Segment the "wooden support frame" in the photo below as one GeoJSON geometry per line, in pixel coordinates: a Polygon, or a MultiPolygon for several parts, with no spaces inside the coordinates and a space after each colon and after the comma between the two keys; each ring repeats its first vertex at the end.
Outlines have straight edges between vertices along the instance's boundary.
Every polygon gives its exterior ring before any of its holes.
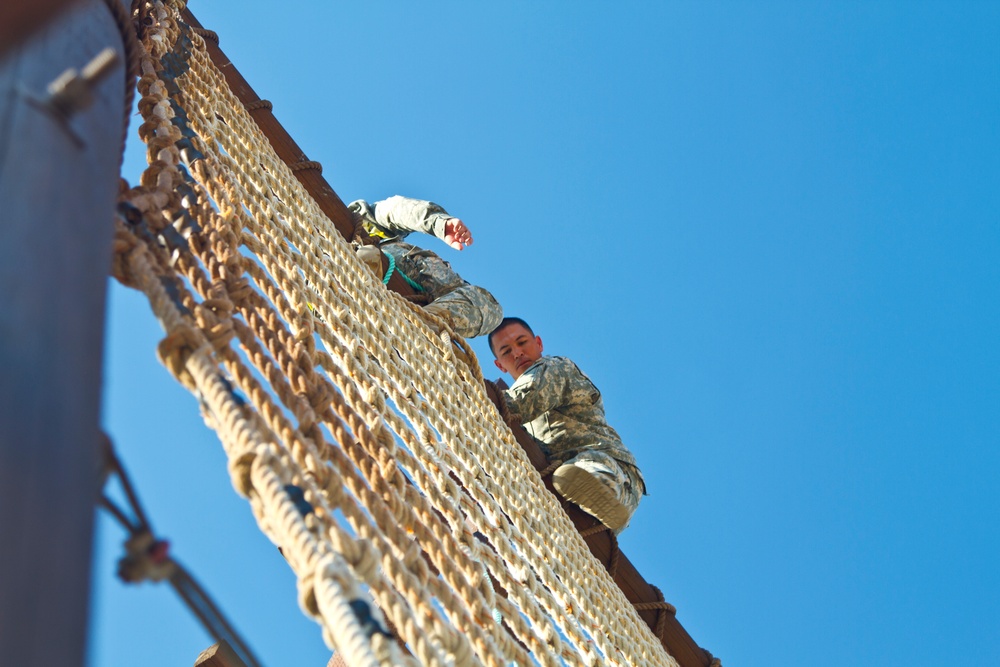
{"type": "MultiPolygon", "coordinates": [[[[182,18],[189,25],[202,31],[207,37],[209,55],[224,75],[231,89],[245,106],[276,152],[288,166],[345,238],[351,239],[354,229],[353,222],[345,204],[322,176],[317,164],[310,161],[274,116],[271,104],[261,99],[223,52],[214,33],[205,30],[189,10],[185,8],[182,18]]],[[[619,551],[608,532],[602,531],[587,535],[585,539],[593,555],[607,567],[613,559],[618,560],[614,579],[629,601],[635,604],[660,602],[657,590],[642,577],[624,554],[619,551]]],[[[671,611],[647,610],[638,613],[654,632],[659,624],[663,625],[661,640],[665,648],[682,667],[711,667],[713,660],[689,635],[671,611]]],[[[537,470],[542,471],[549,463],[538,446],[520,424],[507,422],[509,427],[537,470]]],[[[577,506],[562,499],[551,485],[551,478],[546,478],[544,483],[556,496],[579,531],[584,532],[598,524],[597,520],[577,506]]],[[[387,286],[403,296],[413,296],[416,292],[396,274],[387,286]]],[[[499,410],[501,402],[491,386],[487,386],[487,392],[499,410]]]]}

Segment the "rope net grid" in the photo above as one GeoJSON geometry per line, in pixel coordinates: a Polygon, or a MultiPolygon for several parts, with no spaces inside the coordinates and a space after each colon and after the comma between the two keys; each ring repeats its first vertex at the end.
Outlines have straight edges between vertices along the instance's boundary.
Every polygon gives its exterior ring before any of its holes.
{"type": "Polygon", "coordinates": [[[121,282],[144,292],[166,333],[156,353],[172,374],[199,399],[204,417],[222,441],[234,487],[248,500],[260,528],[281,549],[298,578],[300,606],[322,626],[325,641],[351,665],[676,665],[596,559],[528,460],[489,399],[473,351],[421,309],[383,287],[281,161],[207,55],[203,36],[180,21],[181,0],[154,0],[137,6],[141,137],[146,144],[149,166],[136,187],[122,186],[116,225],[114,275],[121,282]]]}

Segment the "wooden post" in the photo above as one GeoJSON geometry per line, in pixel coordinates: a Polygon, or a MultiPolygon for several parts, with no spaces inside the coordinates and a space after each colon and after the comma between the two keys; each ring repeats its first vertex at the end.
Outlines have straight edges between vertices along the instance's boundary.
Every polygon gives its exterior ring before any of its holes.
{"type": "MultiPolygon", "coordinates": [[[[108,7],[99,0],[79,3],[15,48],[6,49],[0,61],[0,546],[0,665],[83,665],[85,652],[94,511],[100,480],[99,415],[106,285],[111,253],[112,219],[118,181],[125,93],[122,36],[108,7]],[[47,85],[70,67],[81,72],[107,46],[119,53],[104,77],[91,88],[93,103],[81,109],[84,96],[68,95],[61,100],[64,117],[46,105],[47,85]]],[[[15,0],[3,4],[27,7],[34,0],[15,0]]]]}

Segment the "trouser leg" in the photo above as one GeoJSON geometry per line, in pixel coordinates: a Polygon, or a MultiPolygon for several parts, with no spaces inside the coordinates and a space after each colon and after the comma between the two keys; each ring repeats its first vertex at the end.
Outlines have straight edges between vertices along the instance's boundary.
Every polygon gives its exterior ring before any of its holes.
{"type": "Polygon", "coordinates": [[[487,334],[493,330],[502,320],[502,308],[490,292],[476,285],[466,284],[457,289],[445,294],[426,306],[425,310],[447,320],[454,331],[465,338],[470,338],[487,334]]]}

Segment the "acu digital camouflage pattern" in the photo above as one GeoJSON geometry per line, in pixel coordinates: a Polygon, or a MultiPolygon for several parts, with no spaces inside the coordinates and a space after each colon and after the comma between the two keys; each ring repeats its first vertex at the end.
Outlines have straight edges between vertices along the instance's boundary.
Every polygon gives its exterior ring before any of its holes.
{"type": "Polygon", "coordinates": [[[643,492],[639,489],[642,481],[637,469],[631,466],[621,463],[609,454],[602,451],[590,450],[582,453],[563,463],[574,465],[591,473],[605,486],[610,489],[620,503],[627,509],[629,519],[622,525],[613,531],[618,534],[625,529],[638,506],[643,492]]]}
{"type": "Polygon", "coordinates": [[[502,318],[502,308],[490,292],[463,279],[451,268],[450,264],[433,252],[402,241],[410,232],[424,232],[444,240],[446,220],[453,218],[442,207],[431,202],[395,196],[373,204],[360,200],[351,203],[348,208],[361,219],[366,231],[379,242],[379,248],[393,258],[397,269],[421,287],[432,301],[425,309],[445,318],[457,334],[468,338],[487,334],[499,324],[502,318]]]}
{"type": "Polygon", "coordinates": [[[607,423],[600,392],[585,374],[568,358],[543,356],[523,373],[505,393],[510,408],[519,413],[526,429],[537,441],[550,461],[574,462],[588,469],[603,473],[602,480],[609,484],[623,503],[630,506],[633,511],[646,491],[644,481],[631,452],[625,447],[616,431],[607,423]],[[597,469],[582,465],[583,460],[598,464],[597,469]]]}

